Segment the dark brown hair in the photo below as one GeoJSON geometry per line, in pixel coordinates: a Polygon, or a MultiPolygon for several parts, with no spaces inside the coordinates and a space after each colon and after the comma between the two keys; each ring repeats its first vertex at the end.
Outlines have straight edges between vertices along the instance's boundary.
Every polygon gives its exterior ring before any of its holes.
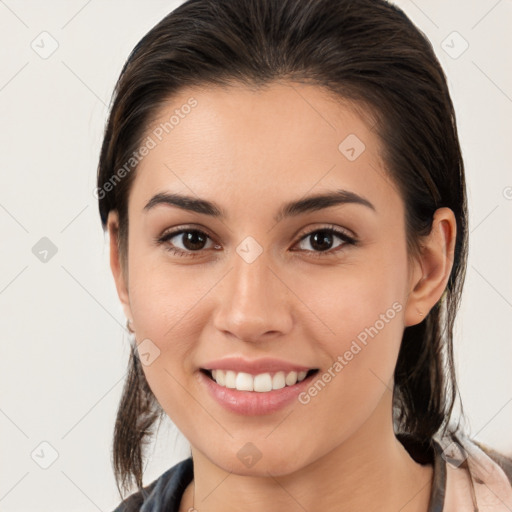
{"type": "MultiPolygon", "coordinates": [[[[361,107],[375,119],[375,128],[384,148],[382,157],[392,181],[398,188],[406,206],[406,236],[409,257],[419,254],[422,237],[430,232],[436,208],[449,207],[454,213],[458,226],[453,268],[446,289],[446,298],[436,304],[420,324],[405,328],[396,367],[393,408],[396,433],[408,433],[427,443],[437,432],[446,432],[457,394],[453,356],[453,328],[465,277],[468,246],[467,208],[464,169],[458,138],[454,110],[444,74],[429,42],[400,9],[382,0],[189,0],[170,13],[144,36],[129,56],[116,85],[99,161],[97,187],[101,220],[105,230],[108,213],[117,209],[120,218],[119,243],[122,262],[126,265],[128,230],[127,202],[137,165],[120,179],[118,171],[138,149],[150,123],[173,94],[189,86],[207,85],[263,87],[279,79],[321,86],[341,100],[346,99],[361,107]]],[[[152,426],[163,413],[147,383],[133,345],[128,374],[117,414],[113,444],[113,462],[117,485],[127,492],[133,481],[142,488],[143,442],[153,435],[152,426]]]]}

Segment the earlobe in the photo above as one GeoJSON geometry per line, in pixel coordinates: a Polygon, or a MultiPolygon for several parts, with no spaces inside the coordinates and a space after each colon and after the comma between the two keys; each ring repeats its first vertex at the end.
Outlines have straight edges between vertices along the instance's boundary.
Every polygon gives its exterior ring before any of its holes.
{"type": "Polygon", "coordinates": [[[431,232],[422,243],[421,257],[415,263],[415,268],[411,275],[409,286],[409,295],[404,318],[405,326],[415,325],[423,321],[444,293],[453,265],[454,253],[456,238],[456,220],[452,210],[446,207],[435,210],[431,232]]]}
{"type": "Polygon", "coordinates": [[[115,209],[109,212],[107,223],[107,229],[109,234],[110,256],[110,265],[119,299],[120,299],[125,315],[131,325],[133,323],[133,319],[129,299],[129,295],[127,285],[127,281],[121,259],[119,249],[119,222],[118,213],[115,209]]]}

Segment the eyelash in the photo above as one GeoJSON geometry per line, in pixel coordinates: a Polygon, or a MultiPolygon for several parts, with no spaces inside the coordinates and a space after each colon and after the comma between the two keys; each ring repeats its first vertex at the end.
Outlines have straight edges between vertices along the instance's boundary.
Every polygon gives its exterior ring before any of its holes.
{"type": "MultiPolygon", "coordinates": [[[[315,233],[322,232],[338,236],[345,243],[335,248],[324,251],[314,251],[306,250],[314,257],[324,257],[324,255],[331,255],[340,251],[347,245],[357,246],[358,240],[349,236],[344,232],[334,227],[325,227],[323,228],[317,228],[302,235],[297,243],[299,243],[315,233]]],[[[176,236],[184,233],[195,232],[205,236],[211,239],[208,234],[201,230],[190,228],[183,228],[178,230],[167,233],[156,239],[158,245],[164,244],[176,236]]],[[[202,249],[195,251],[186,251],[169,245],[166,250],[178,256],[191,258],[200,257],[203,251],[202,249]]]]}

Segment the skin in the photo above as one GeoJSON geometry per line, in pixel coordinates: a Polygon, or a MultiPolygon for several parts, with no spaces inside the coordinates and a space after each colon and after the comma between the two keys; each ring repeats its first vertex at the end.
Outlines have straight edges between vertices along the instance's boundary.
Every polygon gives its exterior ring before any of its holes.
{"type": "Polygon", "coordinates": [[[242,86],[184,90],[163,108],[147,134],[193,96],[199,104],[140,162],[129,198],[128,261],[123,260],[117,249],[118,214],[112,210],[108,220],[112,269],[118,294],[139,343],[148,338],[161,352],[143,371],[161,406],[191,444],[195,478],[185,491],[180,510],[217,511],[246,510],[427,511],[433,473],[432,466],[417,464],[394,436],[392,422],[393,375],[404,327],[420,323],[443,294],[452,266],[457,223],[449,208],[436,210],[432,232],[425,240],[421,256],[409,261],[407,253],[403,201],[380,160],[380,140],[367,120],[347,102],[336,101],[318,86],[277,82],[259,92],[242,86]],[[396,301],[403,307],[313,400],[306,405],[296,402],[273,414],[248,417],[227,411],[209,396],[196,377],[200,366],[215,358],[236,354],[251,359],[270,355],[325,372],[365,327],[372,326],[396,301]],[[342,188],[357,193],[373,203],[376,211],[358,204],[337,205],[274,222],[273,217],[285,202],[342,188]],[[143,208],[155,194],[166,191],[195,196],[215,202],[227,213],[223,220],[161,204],[146,212],[143,208]],[[183,226],[204,231],[208,236],[197,258],[181,257],[165,249],[172,245],[193,253],[180,234],[160,246],[153,241],[167,231],[183,226]],[[334,234],[327,252],[315,247],[313,237],[304,235],[332,225],[357,237],[359,245],[348,245],[334,234]],[[337,147],[349,134],[356,134],[367,148],[352,162],[337,147]],[[236,247],[249,235],[264,249],[251,264],[237,254],[236,247]],[[249,441],[261,452],[261,459],[249,469],[236,454],[249,441]]]}

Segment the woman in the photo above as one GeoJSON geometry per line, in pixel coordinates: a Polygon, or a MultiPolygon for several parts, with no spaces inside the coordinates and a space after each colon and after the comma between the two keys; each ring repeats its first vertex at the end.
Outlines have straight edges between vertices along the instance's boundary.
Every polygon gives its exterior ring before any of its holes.
{"type": "Polygon", "coordinates": [[[102,224],[110,234],[111,268],[132,336],[130,367],[115,426],[113,461],[118,485],[128,492],[134,480],[138,487],[115,511],[344,510],[419,511],[511,510],[512,504],[512,460],[468,438],[450,417],[457,394],[452,351],[452,331],[465,276],[468,237],[465,177],[452,104],[443,73],[429,42],[397,7],[377,0],[189,0],[163,19],[136,45],[119,78],[100,156],[97,191],[102,224]],[[173,467],[144,489],[142,483],[143,445],[151,436],[155,421],[167,414],[191,444],[191,457],[173,467]]]}

